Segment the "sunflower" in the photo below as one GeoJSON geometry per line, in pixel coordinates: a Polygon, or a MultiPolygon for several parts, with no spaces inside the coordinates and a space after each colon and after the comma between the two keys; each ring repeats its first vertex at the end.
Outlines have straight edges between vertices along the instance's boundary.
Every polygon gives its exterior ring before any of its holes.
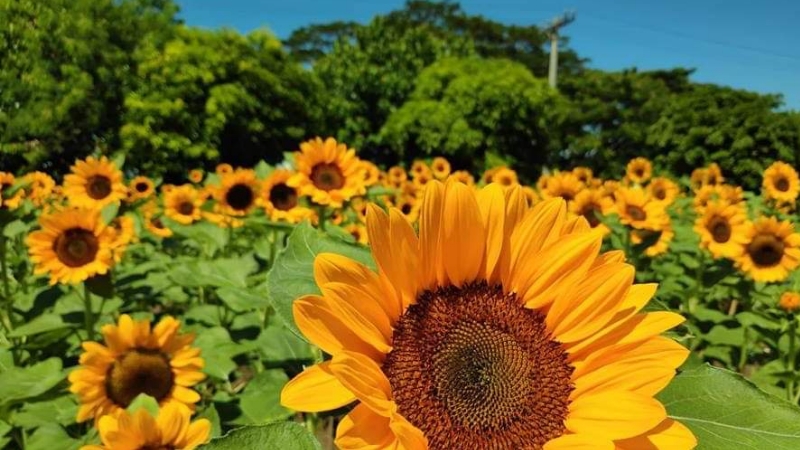
{"type": "Polygon", "coordinates": [[[475,182],[474,177],[467,171],[463,170],[454,171],[451,175],[451,178],[455,179],[455,180],[467,185],[468,186],[474,186],[475,182]]]}
{"type": "Polygon", "coordinates": [[[55,187],[55,181],[48,174],[38,171],[37,171],[26,174],[23,178],[24,181],[29,184],[29,189],[30,193],[28,197],[35,206],[40,206],[49,201],[55,187]]]}
{"type": "Polygon", "coordinates": [[[779,221],[774,217],[760,217],[751,224],[748,228],[740,256],[736,260],[737,266],[754,280],[764,282],[772,282],[785,280],[791,271],[800,266],[800,234],[795,233],[793,225],[790,221],[779,221]]]}
{"type": "Polygon", "coordinates": [[[12,210],[17,209],[21,204],[25,196],[25,190],[20,188],[13,192],[13,195],[10,190],[14,185],[16,181],[16,177],[12,174],[8,172],[0,172],[0,208],[4,208],[12,210]]]}
{"type": "Polygon", "coordinates": [[[421,204],[415,197],[409,196],[403,196],[393,204],[394,207],[401,212],[401,214],[410,222],[414,224],[419,216],[419,212],[421,204]]]}
{"type": "Polygon", "coordinates": [[[522,191],[527,201],[527,206],[532,206],[539,202],[541,198],[535,190],[529,186],[522,186],[522,191]]]}
{"type": "Polygon", "coordinates": [[[79,160],[71,168],[71,173],[64,177],[64,192],[72,206],[101,209],[107,205],[123,200],[127,195],[127,189],[123,183],[122,172],[104,156],[99,159],[90,156],[85,160],[79,160]]]}
{"type": "Polygon", "coordinates": [[[632,182],[639,184],[643,184],[651,178],[652,174],[652,163],[647,159],[640,156],[629,161],[626,168],[626,177],[632,182]]]}
{"type": "Polygon", "coordinates": [[[585,188],[584,183],[579,180],[572,172],[559,172],[550,176],[546,187],[542,194],[544,198],[551,198],[560,197],[568,202],[575,198],[579,192],[585,188]]]}
{"type": "Polygon", "coordinates": [[[607,180],[602,182],[602,190],[605,195],[615,201],[616,201],[616,195],[617,191],[621,188],[621,182],[614,180],[607,180]]]}
{"type": "Polygon", "coordinates": [[[363,173],[363,183],[365,187],[368,187],[376,184],[379,182],[380,174],[380,169],[374,164],[366,160],[362,160],[361,162],[363,173]]]}
{"type": "Polygon", "coordinates": [[[721,169],[717,163],[711,163],[706,169],[704,175],[703,184],[712,186],[717,185],[723,183],[725,179],[722,174],[721,169]]]}
{"type": "Polygon", "coordinates": [[[102,445],[90,445],[81,447],[81,450],[157,449],[174,449],[191,450],[208,441],[211,429],[211,422],[205,418],[190,422],[191,411],[171,404],[159,409],[158,416],[154,417],[142,407],[132,414],[122,409],[117,415],[107,415],[100,418],[97,426],[102,445]]]}
{"type": "Polygon", "coordinates": [[[792,313],[800,309],[800,293],[791,291],[787,291],[782,294],[780,298],[778,303],[778,307],[787,312],[792,313]]]}
{"type": "Polygon", "coordinates": [[[406,171],[402,167],[398,166],[393,166],[388,170],[387,175],[389,182],[394,185],[400,185],[408,179],[406,171]]]}
{"type": "Polygon", "coordinates": [[[485,184],[490,184],[493,180],[494,174],[506,167],[500,166],[491,168],[485,170],[481,177],[481,182],[485,184]]]}
{"type": "Polygon", "coordinates": [[[513,170],[507,167],[500,167],[492,176],[492,182],[500,185],[506,187],[514,186],[519,184],[517,173],[513,170]]]}
{"type": "Polygon", "coordinates": [[[668,252],[669,244],[674,237],[674,231],[669,223],[658,230],[637,229],[631,230],[631,242],[635,245],[641,244],[647,238],[649,234],[656,233],[660,233],[657,241],[645,249],[644,252],[645,256],[651,257],[651,258],[668,252]]]}
{"type": "Polygon", "coordinates": [[[193,169],[189,171],[188,176],[189,181],[193,183],[197,184],[202,182],[204,178],[204,172],[200,169],[193,169]]]}
{"type": "Polygon", "coordinates": [[[746,210],[740,206],[721,201],[716,201],[708,204],[701,215],[695,221],[694,230],[700,237],[700,247],[709,250],[715,258],[735,258],[741,254],[743,246],[747,241],[747,219],[746,210]]]}
{"type": "Polygon", "coordinates": [[[291,223],[298,223],[305,219],[311,219],[317,215],[312,209],[301,206],[298,201],[299,195],[296,189],[286,184],[293,174],[293,172],[283,169],[275,169],[263,183],[261,194],[262,195],[261,202],[265,209],[266,214],[274,221],[287,221],[291,223]]]}
{"type": "Polygon", "coordinates": [[[81,366],[69,374],[70,391],[78,396],[80,404],[76,418],[79,422],[124,410],[139,394],[146,394],[156,399],[162,407],[173,405],[194,411],[194,404],[200,400],[200,395],[190,388],[206,378],[202,371],[205,362],[200,356],[200,349],[190,346],[194,340],[193,334],[178,334],[180,322],[171,317],[162,318],[153,328],[149,320],[135,321],[126,314],[122,314],[117,325],[109,324],[101,327],[105,345],[95,342],[83,342],[84,351],[79,360],[81,366]]]}
{"type": "Polygon", "coordinates": [[[580,182],[584,184],[588,184],[593,177],[593,173],[591,168],[585,167],[577,167],[572,170],[572,174],[575,175],[580,182]]]}
{"type": "Polygon", "coordinates": [[[239,168],[233,172],[222,176],[220,184],[215,193],[215,197],[221,210],[221,213],[232,216],[243,216],[249,213],[256,205],[260,194],[261,184],[253,170],[239,168]]]}
{"type": "Polygon", "coordinates": [[[364,223],[366,222],[367,209],[368,203],[362,198],[357,198],[350,202],[350,206],[352,210],[356,213],[356,216],[359,220],[359,222],[364,223]]]}
{"type": "Polygon", "coordinates": [[[690,185],[692,189],[696,191],[700,189],[704,186],[706,178],[707,168],[697,168],[692,171],[690,178],[690,185]]]}
{"type": "Polygon", "coordinates": [[[800,179],[795,169],[787,163],[777,161],[770,165],[764,172],[762,187],[767,197],[781,203],[794,203],[800,192],[800,179]]]}
{"type": "Polygon", "coordinates": [[[552,178],[552,174],[550,173],[543,173],[539,178],[536,183],[536,187],[538,191],[538,192],[542,192],[546,191],[550,180],[552,178]]]}
{"type": "Polygon", "coordinates": [[[167,238],[173,236],[173,231],[166,226],[161,219],[161,216],[153,213],[154,214],[145,214],[145,228],[151,233],[156,236],[163,238],[167,238]]]}
{"type": "Polygon", "coordinates": [[[573,201],[569,203],[568,207],[573,214],[584,217],[592,228],[597,228],[601,230],[606,234],[610,232],[609,228],[601,222],[601,217],[608,215],[614,210],[614,204],[612,200],[604,195],[602,191],[598,190],[585,189],[578,193],[575,197],[573,201]]]}
{"type": "Polygon", "coordinates": [[[616,200],[616,211],[622,223],[637,229],[660,230],[666,223],[669,219],[661,203],[652,200],[645,190],[639,187],[624,187],[618,189],[615,194],[616,200]]]}
{"type": "Polygon", "coordinates": [[[227,175],[233,173],[234,169],[233,168],[230,164],[226,163],[221,163],[216,166],[215,170],[216,174],[221,175],[227,175]]]}
{"type": "Polygon", "coordinates": [[[353,149],[348,149],[346,145],[337,143],[336,139],[330,138],[323,141],[320,137],[300,144],[301,151],[295,154],[295,164],[298,172],[289,179],[288,185],[299,189],[301,195],[310,196],[313,202],[321,205],[325,205],[335,208],[340,208],[344,202],[355,196],[362,195],[366,192],[363,181],[363,176],[360,163],[353,149]]]}
{"type": "Polygon", "coordinates": [[[704,185],[696,191],[693,203],[695,210],[701,215],[708,204],[715,201],[730,204],[737,204],[742,203],[744,199],[743,195],[743,191],[741,187],[721,184],[719,185],[704,185]]]}
{"type": "MultiPolygon", "coordinates": [[[[433,180],[433,176],[432,172],[426,172],[428,173],[423,173],[415,175],[412,180],[411,185],[415,190],[419,190],[424,189],[427,184],[432,180],[433,180]]],[[[404,183],[402,187],[409,184],[408,183],[404,183]]]]}
{"type": "Polygon", "coordinates": [[[110,246],[116,263],[120,262],[127,247],[136,237],[135,223],[132,217],[126,215],[124,216],[119,216],[113,219],[108,227],[113,233],[113,238],[111,241],[110,246]]]}
{"type": "Polygon", "coordinates": [[[450,175],[451,171],[451,166],[448,160],[443,157],[435,157],[431,164],[431,169],[435,178],[439,180],[444,180],[450,175]]]}
{"type": "Polygon", "coordinates": [[[155,191],[155,186],[152,180],[145,176],[137,176],[130,181],[129,186],[130,199],[135,200],[149,198],[155,191]]]}
{"type": "Polygon", "coordinates": [[[367,245],[369,241],[366,228],[363,224],[349,224],[343,228],[354,238],[356,242],[360,244],[367,245]]]}
{"type": "Polygon", "coordinates": [[[430,167],[423,161],[419,160],[416,160],[412,163],[410,171],[412,178],[422,174],[426,174],[430,175],[431,171],[430,167]]]}
{"type": "Polygon", "coordinates": [[[193,185],[187,184],[176,187],[164,196],[164,214],[174,221],[184,225],[188,225],[201,219],[202,215],[201,209],[203,204],[203,200],[193,185]]]}
{"type": "Polygon", "coordinates": [[[58,283],[76,284],[96,275],[107,273],[113,263],[111,246],[114,235],[113,231],[106,228],[101,219],[99,211],[92,209],[71,207],[39,216],[40,229],[29,234],[26,240],[31,261],[35,264],[34,274],[50,273],[50,285],[58,283]]]}
{"type": "Polygon", "coordinates": [[[426,188],[418,234],[396,209],[387,213],[370,205],[367,227],[378,274],[346,257],[323,253],[315,260],[315,277],[322,293],[295,299],[293,310],[296,323],[305,336],[333,358],[309,368],[288,383],[281,392],[282,405],[301,411],[329,411],[357,402],[339,424],[335,444],[342,449],[368,448],[445,449],[483,448],[520,449],[614,448],[616,444],[630,448],[690,449],[697,443],[689,430],[666,416],[664,406],[653,397],[670,382],[689,351],[661,334],[684,320],[672,312],[639,313],[655,292],[655,285],[633,285],[634,268],[622,262],[620,252],[598,255],[603,237],[581,218],[568,219],[563,199],[546,200],[528,211],[521,189],[491,185],[477,193],[453,180],[444,185],[434,181],[426,188]]]}
{"type": "Polygon", "coordinates": [[[680,188],[675,182],[665,177],[654,177],[647,186],[647,190],[653,200],[661,203],[666,206],[672,204],[680,193],[680,188]]]}

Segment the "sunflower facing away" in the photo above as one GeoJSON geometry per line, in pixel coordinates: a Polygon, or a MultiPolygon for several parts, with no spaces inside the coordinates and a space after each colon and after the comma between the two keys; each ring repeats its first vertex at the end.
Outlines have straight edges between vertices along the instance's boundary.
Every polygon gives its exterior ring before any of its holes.
{"type": "Polygon", "coordinates": [[[164,214],[174,221],[184,225],[188,225],[201,219],[203,200],[195,187],[190,184],[186,184],[173,189],[168,193],[164,195],[164,214]]]}
{"type": "Polygon", "coordinates": [[[278,221],[284,220],[293,223],[297,223],[305,219],[310,219],[314,218],[316,214],[312,209],[304,207],[299,204],[299,194],[296,188],[290,187],[287,183],[293,173],[284,169],[275,169],[264,182],[262,188],[262,203],[268,216],[271,220],[278,221]]]}
{"type": "Polygon", "coordinates": [[[746,210],[738,204],[729,204],[723,201],[715,201],[707,204],[702,215],[697,218],[693,229],[700,237],[700,247],[708,249],[715,258],[735,258],[741,254],[743,247],[747,242],[747,219],[746,210]]]}
{"type": "Polygon", "coordinates": [[[642,184],[649,180],[652,175],[652,163],[647,159],[640,156],[629,161],[626,168],[626,176],[632,183],[642,184]]]}
{"type": "Polygon", "coordinates": [[[785,280],[791,271],[800,266],[800,234],[795,233],[793,224],[789,221],[779,221],[774,217],[759,217],[748,228],[745,241],[740,255],[736,261],[738,267],[755,281],[770,282],[785,280]]]}
{"type": "Polygon", "coordinates": [[[175,405],[167,405],[159,409],[158,416],[154,418],[143,407],[132,414],[122,410],[116,416],[108,415],[101,417],[98,422],[98,431],[103,445],[93,445],[83,446],[80,450],[97,450],[174,449],[191,450],[208,441],[211,429],[211,423],[206,419],[199,419],[190,423],[190,411],[175,405]]]}
{"type": "Polygon", "coordinates": [[[776,201],[783,203],[794,203],[800,192],[800,180],[796,171],[793,167],[788,164],[781,162],[775,162],[766,169],[763,176],[762,186],[767,197],[776,201]]]}
{"type": "Polygon", "coordinates": [[[191,334],[178,334],[180,322],[170,317],[165,317],[152,328],[149,320],[135,321],[128,315],[121,315],[117,325],[109,324],[102,327],[105,345],[89,341],[82,344],[84,351],[79,360],[81,367],[69,373],[70,391],[79,397],[80,405],[77,415],[77,422],[83,422],[93,417],[97,419],[106,414],[114,414],[124,409],[140,394],[146,394],[156,399],[161,407],[176,405],[192,411],[196,402],[200,400],[200,395],[190,388],[206,378],[201,371],[204,365],[199,349],[191,346],[195,336],[191,334]]]}
{"type": "Polygon", "coordinates": [[[327,205],[334,208],[340,208],[344,202],[355,196],[362,195],[366,192],[364,185],[364,177],[361,164],[353,149],[348,149],[345,144],[339,144],[334,138],[329,138],[323,141],[320,137],[300,144],[300,151],[295,154],[295,162],[297,173],[291,177],[287,183],[291,187],[298,188],[301,195],[310,196],[313,202],[322,205],[327,205]]]}
{"type": "Polygon", "coordinates": [[[101,209],[107,205],[125,199],[127,195],[127,189],[123,182],[122,172],[104,156],[100,158],[89,157],[85,160],[79,160],[71,168],[71,173],[64,177],[64,192],[71,206],[101,209]]]}
{"type": "Polygon", "coordinates": [[[678,450],[694,448],[695,438],[687,428],[667,417],[664,406],[653,397],[668,384],[689,351],[660,334],[684,321],[682,317],[670,312],[640,313],[655,291],[656,285],[633,285],[634,268],[622,262],[622,252],[599,254],[602,236],[579,217],[569,219],[563,199],[547,200],[528,210],[521,189],[490,185],[477,193],[459,182],[433,182],[426,188],[418,234],[396,209],[388,213],[370,204],[367,227],[378,272],[340,255],[320,254],[315,261],[315,279],[323,294],[298,298],[292,306],[296,323],[305,336],[333,358],[307,369],[283,387],[281,404],[302,411],[326,411],[356,403],[337,428],[336,444],[342,449],[566,449],[589,448],[640,450],[644,448],[678,450]]]}
{"type": "Polygon", "coordinates": [[[105,274],[113,264],[113,258],[111,246],[114,235],[113,230],[107,228],[102,222],[99,211],[81,208],[67,208],[53,213],[41,215],[39,219],[40,229],[29,234],[26,241],[31,261],[35,264],[34,274],[50,273],[50,285],[58,283],[75,284],[99,274],[105,274]]]}
{"type": "Polygon", "coordinates": [[[222,176],[220,185],[215,192],[215,196],[221,213],[232,216],[243,216],[249,213],[256,205],[260,194],[261,184],[253,170],[239,168],[232,172],[222,176]]]}

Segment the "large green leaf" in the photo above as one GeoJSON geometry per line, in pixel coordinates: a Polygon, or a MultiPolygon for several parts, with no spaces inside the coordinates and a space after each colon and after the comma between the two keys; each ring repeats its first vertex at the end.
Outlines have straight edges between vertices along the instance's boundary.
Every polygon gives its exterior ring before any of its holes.
{"type": "Polygon", "coordinates": [[[268,284],[271,301],[276,312],[293,332],[301,335],[294,322],[292,311],[292,303],[298,297],[309,294],[318,294],[319,290],[314,280],[313,270],[314,260],[318,254],[328,252],[346,256],[374,268],[374,263],[371,253],[366,248],[337,239],[315,229],[309,223],[303,223],[295,228],[288,240],[287,246],[277,257],[275,262],[268,275],[268,284]]]}
{"type": "Polygon", "coordinates": [[[13,368],[4,372],[0,373],[0,406],[19,400],[35,397],[46,392],[55,386],[65,378],[60,358],[51,358],[37,364],[23,368],[13,368]]]}
{"type": "Polygon", "coordinates": [[[72,325],[64,323],[60,315],[54,314],[44,314],[35,318],[29,322],[14,329],[8,336],[13,338],[33,335],[46,332],[69,327],[72,325]]]}
{"type": "Polygon", "coordinates": [[[282,369],[263,370],[250,380],[240,398],[240,404],[242,411],[252,424],[261,424],[283,419],[291,415],[293,413],[280,405],[280,393],[284,385],[288,382],[288,378],[282,369]]]}
{"type": "Polygon", "coordinates": [[[257,449],[304,450],[321,450],[321,446],[311,434],[302,426],[296,423],[288,422],[282,422],[267,425],[255,426],[246,426],[232,431],[223,437],[214,439],[209,443],[198,448],[201,450],[234,450],[257,449]]]}
{"type": "Polygon", "coordinates": [[[247,276],[258,269],[258,264],[251,255],[246,255],[236,258],[227,258],[210,261],[193,261],[175,267],[169,273],[170,279],[180,286],[191,287],[211,286],[220,287],[238,287],[243,288],[247,287],[247,276]]]}
{"type": "Polygon", "coordinates": [[[765,393],[738,374],[706,365],[680,374],[673,381],[659,396],[666,407],[669,415],[691,429],[698,439],[698,450],[716,450],[720,449],[737,450],[795,450],[800,448],[800,409],[783,400],[765,393]]]}

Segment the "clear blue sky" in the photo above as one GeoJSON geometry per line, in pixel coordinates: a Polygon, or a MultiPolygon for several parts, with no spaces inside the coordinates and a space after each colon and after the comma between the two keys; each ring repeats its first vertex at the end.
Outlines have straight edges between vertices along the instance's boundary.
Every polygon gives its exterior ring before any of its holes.
{"type": "MultiPolygon", "coordinates": [[[[568,9],[576,11],[577,20],[563,30],[570,39],[570,46],[583,56],[591,59],[590,66],[606,70],[616,70],[634,66],[644,69],[668,68],[678,66],[697,68],[693,79],[761,92],[783,93],[787,108],[800,110],[800,0],[671,0],[666,2],[622,0],[462,0],[461,5],[469,14],[480,14],[501,22],[519,24],[543,24],[568,9]]],[[[182,9],[181,17],[190,25],[212,28],[227,26],[245,32],[261,27],[268,28],[281,38],[287,37],[293,30],[304,25],[339,20],[369,21],[373,16],[403,7],[404,0],[177,0],[182,9]]]]}

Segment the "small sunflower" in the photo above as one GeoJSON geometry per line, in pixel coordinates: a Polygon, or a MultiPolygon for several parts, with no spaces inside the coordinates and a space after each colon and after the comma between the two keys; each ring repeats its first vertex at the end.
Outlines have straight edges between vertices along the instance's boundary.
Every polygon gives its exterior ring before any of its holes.
{"type": "Polygon", "coordinates": [[[11,195],[9,189],[13,187],[16,181],[16,177],[10,172],[0,172],[0,208],[5,208],[11,210],[17,209],[21,204],[25,197],[25,189],[18,189],[11,195]]]}
{"type": "Polygon", "coordinates": [[[109,160],[104,156],[100,158],[89,157],[85,160],[79,160],[71,168],[71,173],[64,177],[64,192],[71,206],[100,209],[107,205],[124,200],[127,195],[127,189],[123,182],[122,172],[109,160]]]}
{"type": "Polygon", "coordinates": [[[697,168],[692,171],[690,178],[690,184],[692,189],[696,191],[702,188],[705,184],[707,169],[705,168],[697,168]]]}
{"type": "Polygon", "coordinates": [[[583,184],[589,184],[593,177],[593,172],[591,168],[585,167],[577,167],[572,170],[572,174],[583,184]]]}
{"type": "Polygon", "coordinates": [[[492,182],[501,185],[499,186],[509,187],[514,186],[519,184],[517,173],[513,170],[507,167],[500,167],[492,176],[492,182]]]}
{"type": "Polygon", "coordinates": [[[559,197],[568,202],[572,200],[577,196],[579,192],[585,188],[584,183],[579,180],[578,177],[571,172],[559,172],[550,176],[546,188],[542,193],[545,198],[554,198],[559,197]]]}
{"type": "Polygon", "coordinates": [[[659,230],[667,223],[669,219],[661,203],[653,201],[646,191],[639,187],[618,188],[615,194],[616,200],[616,211],[622,223],[637,229],[659,230]]]}
{"type": "Polygon", "coordinates": [[[397,201],[393,205],[408,221],[412,223],[416,222],[418,217],[421,204],[415,197],[409,196],[403,196],[397,201]]]}
{"type": "Polygon", "coordinates": [[[762,186],[767,198],[774,200],[781,203],[794,203],[800,192],[800,179],[797,172],[791,165],[778,161],[770,165],[764,172],[762,186]]]}
{"type": "Polygon", "coordinates": [[[761,217],[754,221],[748,228],[745,241],[740,255],[736,261],[738,267],[755,281],[772,282],[785,280],[791,271],[797,268],[800,263],[800,234],[795,233],[793,224],[788,221],[779,221],[774,217],[761,217]]]}
{"type": "Polygon", "coordinates": [[[629,161],[626,168],[626,177],[632,182],[639,184],[643,184],[651,178],[652,174],[652,163],[647,159],[640,156],[629,161]]]}
{"type": "Polygon", "coordinates": [[[451,171],[451,166],[448,160],[443,157],[435,157],[431,164],[431,169],[434,176],[437,180],[444,180],[450,175],[451,171]]]}
{"type": "Polygon", "coordinates": [[[706,169],[704,176],[703,184],[712,186],[717,185],[723,183],[725,179],[722,173],[721,169],[717,163],[711,163],[706,169]]]}
{"type": "Polygon", "coordinates": [[[702,214],[708,204],[712,202],[723,202],[729,204],[738,204],[742,203],[744,199],[743,195],[743,191],[741,187],[722,184],[717,185],[704,185],[696,191],[693,205],[696,212],[702,214]]]}
{"type": "Polygon", "coordinates": [[[468,186],[474,186],[475,182],[474,177],[467,171],[463,170],[459,170],[451,173],[451,178],[452,178],[468,186]]]}
{"type": "Polygon", "coordinates": [[[161,238],[167,238],[173,236],[173,231],[169,228],[164,223],[161,219],[160,215],[153,213],[145,215],[145,228],[152,234],[161,238]]]}
{"type": "Polygon", "coordinates": [[[226,175],[230,174],[234,172],[234,169],[230,164],[226,163],[221,163],[217,165],[215,169],[215,173],[222,176],[222,175],[226,175]]]}
{"type": "Polygon", "coordinates": [[[111,222],[108,227],[114,234],[110,246],[116,263],[120,262],[127,247],[136,237],[135,223],[132,217],[126,215],[114,218],[111,222]]]}
{"type": "Polygon", "coordinates": [[[527,201],[528,206],[532,206],[539,202],[541,198],[537,192],[533,188],[529,186],[523,186],[522,191],[527,201]]]}
{"type": "Polygon", "coordinates": [[[380,169],[374,164],[370,162],[365,160],[361,160],[361,162],[363,173],[363,183],[365,187],[369,187],[374,185],[379,182],[380,174],[380,169]]]}
{"type": "Polygon", "coordinates": [[[387,175],[389,181],[394,185],[399,185],[408,180],[406,170],[399,166],[393,166],[388,170],[387,175]]]}
{"type": "Polygon", "coordinates": [[[666,206],[667,206],[673,203],[680,193],[680,188],[675,182],[665,177],[654,177],[647,186],[647,190],[653,200],[661,203],[666,206]]]}
{"type": "Polygon", "coordinates": [[[419,160],[415,160],[412,164],[410,171],[412,178],[422,174],[426,174],[430,175],[431,171],[430,167],[423,161],[419,160]]]}
{"type": "Polygon", "coordinates": [[[369,241],[368,240],[367,230],[365,226],[361,224],[349,224],[343,228],[354,238],[356,242],[360,244],[367,245],[369,241]]]}
{"type": "Polygon", "coordinates": [[[536,183],[536,188],[540,193],[546,191],[549,183],[552,177],[552,173],[543,173],[539,178],[536,183]]]}
{"type": "Polygon", "coordinates": [[[481,182],[485,184],[487,184],[492,183],[495,172],[496,173],[500,170],[504,168],[503,166],[500,166],[491,168],[485,170],[481,177],[481,182]]]}
{"type": "MultiPolygon", "coordinates": [[[[428,172],[415,175],[412,180],[411,185],[415,190],[420,190],[424,189],[429,182],[433,180],[433,176],[432,172],[428,172]]],[[[409,184],[408,183],[404,183],[402,187],[409,184]]]]}
{"type": "Polygon", "coordinates": [[[193,169],[189,171],[188,175],[188,179],[193,183],[198,184],[202,182],[204,178],[204,172],[200,169],[193,169]]]}
{"type": "Polygon", "coordinates": [[[697,440],[687,428],[667,416],[664,406],[653,397],[668,384],[690,352],[661,333],[681,323],[684,318],[671,312],[640,312],[655,292],[655,285],[633,285],[635,268],[623,262],[621,252],[599,255],[603,237],[581,218],[568,218],[564,200],[549,199],[528,210],[521,188],[490,185],[477,193],[460,183],[432,181],[425,191],[418,235],[398,211],[370,207],[367,229],[378,272],[340,255],[320,253],[315,262],[315,279],[322,293],[295,299],[292,313],[301,332],[332,357],[307,369],[283,387],[281,404],[299,411],[328,411],[355,404],[338,426],[335,443],[340,449],[387,448],[422,449],[508,449],[627,448],[663,450],[684,450],[694,448],[697,440]]]}
{"type": "Polygon", "coordinates": [[[359,220],[359,222],[364,223],[366,222],[367,208],[368,204],[367,201],[362,198],[355,198],[350,204],[351,209],[356,213],[356,216],[359,220]]]}
{"type": "Polygon", "coordinates": [[[131,200],[147,199],[155,193],[155,186],[152,180],[145,176],[137,176],[130,181],[129,186],[129,191],[131,200]]]}
{"type": "Polygon", "coordinates": [[[778,307],[785,311],[789,313],[793,313],[799,309],[800,309],[800,293],[791,291],[787,291],[782,294],[780,298],[778,303],[778,307]]]}
{"type": "Polygon", "coordinates": [[[215,197],[222,213],[231,216],[242,216],[246,215],[256,206],[260,195],[261,183],[257,178],[254,170],[238,168],[233,172],[223,176],[220,185],[216,190],[215,197]]]}
{"type": "Polygon", "coordinates": [[[641,244],[648,235],[652,233],[660,233],[657,241],[644,250],[644,255],[652,258],[653,257],[666,253],[668,251],[670,243],[674,237],[674,232],[670,224],[668,224],[657,230],[635,229],[631,230],[631,242],[635,245],[641,244]]]}
{"type": "Polygon", "coordinates": [[[132,414],[122,409],[117,415],[105,415],[99,419],[97,427],[102,445],[89,445],[81,447],[81,450],[179,449],[184,450],[192,450],[209,440],[211,428],[211,422],[205,418],[190,422],[191,412],[185,408],[170,404],[160,408],[157,417],[153,417],[143,407],[132,414]]]}
{"type": "Polygon", "coordinates": [[[292,172],[284,169],[275,169],[264,182],[262,186],[262,203],[268,216],[275,221],[287,221],[291,223],[297,223],[305,219],[311,219],[317,215],[312,209],[301,206],[298,201],[299,195],[296,189],[286,184],[293,174],[292,172]]]}
{"type": "Polygon", "coordinates": [[[28,197],[35,206],[41,206],[50,200],[52,194],[55,187],[55,181],[48,174],[38,171],[37,171],[26,174],[23,178],[29,185],[29,189],[30,193],[28,197]]]}
{"type": "Polygon", "coordinates": [[[603,194],[603,192],[598,190],[585,189],[578,193],[575,197],[573,201],[569,203],[568,207],[573,214],[584,217],[591,227],[600,229],[606,234],[610,232],[609,228],[601,222],[601,217],[608,215],[614,210],[614,204],[612,200],[603,194]]]}
{"type": "Polygon", "coordinates": [[[746,210],[738,205],[732,205],[722,201],[716,201],[708,204],[704,209],[703,214],[696,219],[694,230],[700,237],[700,248],[708,249],[715,258],[737,258],[741,253],[744,245],[747,241],[747,219],[746,210]]]}
{"type": "Polygon", "coordinates": [[[340,208],[344,202],[355,196],[362,195],[366,192],[360,163],[353,149],[348,149],[346,145],[337,143],[336,139],[330,138],[323,141],[320,137],[300,144],[301,151],[294,154],[297,173],[288,180],[287,185],[298,189],[301,195],[309,196],[314,203],[335,208],[340,208]]]}
{"type": "Polygon", "coordinates": [[[82,343],[84,351],[79,360],[80,367],[69,374],[70,391],[78,396],[80,403],[76,421],[82,422],[92,418],[98,419],[107,414],[114,414],[126,408],[139,394],[146,394],[156,399],[161,407],[173,405],[194,411],[194,404],[200,400],[200,395],[190,388],[206,378],[201,371],[204,365],[199,349],[191,346],[195,336],[191,334],[178,334],[180,322],[171,317],[165,317],[152,327],[149,320],[135,322],[128,314],[123,314],[116,325],[110,324],[102,327],[105,345],[89,341],[82,343]]]}
{"type": "Polygon", "coordinates": [[[114,232],[104,226],[98,210],[72,207],[41,215],[39,219],[40,229],[29,234],[26,240],[30,257],[35,266],[34,271],[36,275],[49,273],[51,285],[58,283],[76,284],[96,275],[106,274],[113,264],[113,258],[111,246],[114,232]]]}
{"type": "Polygon", "coordinates": [[[201,219],[202,215],[201,209],[203,204],[203,200],[193,185],[187,184],[172,189],[169,193],[164,195],[164,214],[168,217],[176,222],[184,225],[188,225],[201,219]]]}
{"type": "Polygon", "coordinates": [[[608,197],[614,201],[616,201],[616,195],[617,191],[621,188],[621,182],[614,180],[607,180],[602,182],[602,192],[608,197]]]}

